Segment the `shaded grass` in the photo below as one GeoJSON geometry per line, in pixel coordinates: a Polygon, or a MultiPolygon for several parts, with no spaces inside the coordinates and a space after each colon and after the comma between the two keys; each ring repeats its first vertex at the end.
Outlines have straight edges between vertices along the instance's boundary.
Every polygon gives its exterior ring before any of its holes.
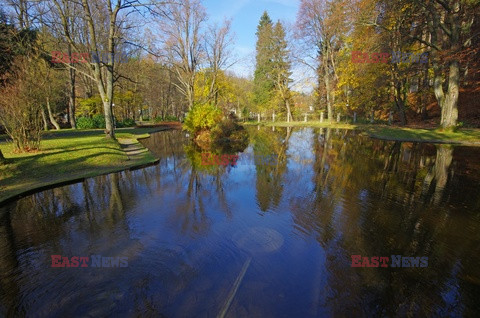
{"type": "MultiPolygon", "coordinates": [[[[398,141],[420,142],[441,143],[446,143],[459,144],[473,146],[480,146],[480,129],[460,129],[456,131],[442,131],[438,129],[425,129],[407,128],[383,125],[367,124],[332,123],[326,122],[310,121],[312,122],[261,122],[260,126],[293,127],[312,127],[327,128],[350,129],[354,129],[362,131],[369,136],[373,138],[398,141]]],[[[253,125],[255,126],[260,124],[254,122],[248,122],[243,124],[248,126],[253,125]]]]}
{"type": "MultiPolygon", "coordinates": [[[[40,151],[35,153],[15,153],[12,143],[1,143],[0,148],[8,162],[4,165],[0,165],[0,202],[24,192],[37,188],[81,178],[89,177],[119,171],[136,166],[152,163],[157,159],[149,151],[137,156],[133,160],[129,159],[125,152],[117,141],[106,139],[102,129],[90,130],[69,130],[51,131],[44,133],[40,151]]],[[[126,128],[117,130],[117,138],[135,139],[148,137],[149,133],[161,130],[157,128],[126,128]]]]}

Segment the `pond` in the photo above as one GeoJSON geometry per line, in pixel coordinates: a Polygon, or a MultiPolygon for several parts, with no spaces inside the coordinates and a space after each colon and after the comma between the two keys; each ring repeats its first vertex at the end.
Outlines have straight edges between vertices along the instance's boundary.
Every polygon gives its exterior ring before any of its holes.
{"type": "Polygon", "coordinates": [[[46,316],[249,317],[396,316],[478,316],[480,310],[480,148],[394,142],[371,139],[351,130],[272,128],[249,128],[249,143],[234,165],[202,165],[200,152],[190,145],[184,131],[159,132],[142,142],[161,159],[157,165],[88,179],[83,182],[36,193],[0,208],[0,316],[46,316]],[[388,261],[374,267],[376,257],[389,257],[388,261]],[[273,155],[274,160],[267,164],[258,158],[273,155]]]}

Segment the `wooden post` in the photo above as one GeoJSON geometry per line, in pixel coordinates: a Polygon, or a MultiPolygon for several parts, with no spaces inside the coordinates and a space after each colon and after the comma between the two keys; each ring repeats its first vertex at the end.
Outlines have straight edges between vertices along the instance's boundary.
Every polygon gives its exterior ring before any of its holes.
{"type": "Polygon", "coordinates": [[[274,123],[275,121],[275,113],[273,110],[272,119],[274,123]]]}
{"type": "Polygon", "coordinates": [[[304,117],[304,122],[307,122],[307,114],[305,114],[304,117]]]}
{"type": "Polygon", "coordinates": [[[370,123],[372,123],[373,125],[374,121],[374,110],[372,110],[371,113],[370,123]]]}
{"type": "Polygon", "coordinates": [[[391,110],[389,114],[388,124],[391,125],[392,125],[393,119],[393,113],[391,110]]]}
{"type": "Polygon", "coordinates": [[[337,115],[337,123],[339,123],[341,119],[341,115],[339,112],[337,115]]]}
{"type": "Polygon", "coordinates": [[[324,119],[324,114],[323,110],[320,114],[320,122],[323,123],[324,119]]]}
{"type": "Polygon", "coordinates": [[[258,123],[260,123],[260,113],[257,114],[258,118],[258,123]]]}
{"type": "Polygon", "coordinates": [[[353,122],[356,123],[357,119],[357,113],[355,112],[354,111],[353,122]]]}

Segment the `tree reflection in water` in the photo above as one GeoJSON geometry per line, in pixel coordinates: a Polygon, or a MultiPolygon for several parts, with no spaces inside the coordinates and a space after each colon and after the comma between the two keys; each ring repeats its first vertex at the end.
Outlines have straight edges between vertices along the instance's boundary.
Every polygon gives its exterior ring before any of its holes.
{"type": "Polygon", "coordinates": [[[238,155],[244,159],[247,153],[257,157],[274,154],[277,158],[275,166],[268,166],[254,159],[251,166],[200,166],[200,150],[189,147],[188,138],[180,131],[162,132],[142,141],[161,159],[157,166],[88,179],[81,183],[44,191],[21,199],[0,209],[0,315],[134,315],[176,316],[217,315],[248,256],[234,242],[234,233],[250,233],[251,228],[264,227],[277,231],[284,239],[282,246],[270,254],[257,257],[252,262],[226,315],[280,316],[367,315],[392,316],[473,316],[480,311],[478,300],[480,296],[480,150],[473,148],[382,141],[361,136],[354,131],[322,129],[262,128],[249,129],[250,146],[238,155]],[[94,254],[129,257],[129,267],[124,270],[60,269],[50,267],[51,254],[88,256],[94,254]],[[351,268],[351,254],[367,256],[429,256],[428,268],[351,268]]]}

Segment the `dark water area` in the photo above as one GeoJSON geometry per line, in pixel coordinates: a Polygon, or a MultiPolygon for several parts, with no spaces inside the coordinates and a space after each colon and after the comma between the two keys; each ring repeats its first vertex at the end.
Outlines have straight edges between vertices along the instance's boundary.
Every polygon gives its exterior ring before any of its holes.
{"type": "Polygon", "coordinates": [[[201,164],[201,154],[181,131],[160,132],[143,141],[160,159],[159,165],[88,179],[83,182],[40,192],[0,208],[0,316],[71,317],[242,317],[459,316],[472,317],[480,315],[480,148],[381,141],[362,136],[354,131],[321,129],[249,128],[250,142],[235,166],[205,166],[201,164]],[[406,257],[428,257],[428,267],[392,267],[391,260],[386,267],[352,267],[352,255],[388,257],[399,255],[406,257]],[[52,267],[52,255],[89,257],[88,267],[52,267]],[[92,256],[128,258],[128,267],[92,267],[92,256]],[[275,164],[265,165],[254,158],[274,154],[275,164]]]}

